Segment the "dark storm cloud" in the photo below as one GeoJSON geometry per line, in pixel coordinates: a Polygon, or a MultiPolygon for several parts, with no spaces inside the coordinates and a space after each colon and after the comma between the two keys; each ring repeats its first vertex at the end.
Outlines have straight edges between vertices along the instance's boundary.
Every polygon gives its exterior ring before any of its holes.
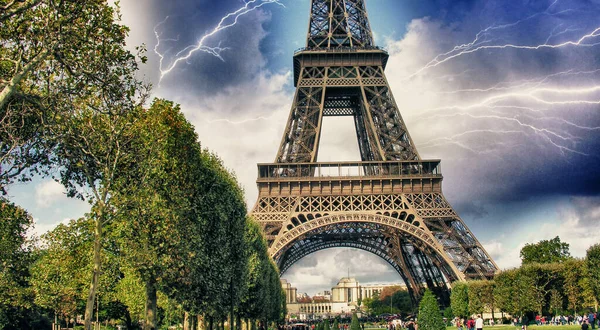
{"type": "MultiPolygon", "coordinates": [[[[263,65],[264,61],[259,49],[259,43],[265,34],[262,24],[269,19],[269,13],[262,10],[258,10],[240,17],[237,25],[217,33],[206,40],[205,45],[212,47],[220,46],[227,49],[222,52],[222,60],[210,54],[198,52],[166,75],[161,83],[161,88],[170,94],[182,89],[200,94],[213,94],[217,91],[250,79],[255,76],[263,65]]],[[[176,57],[176,53],[191,45],[195,45],[202,36],[212,30],[226,14],[234,11],[245,4],[238,0],[204,1],[178,0],[180,1],[156,1],[152,3],[152,15],[157,23],[161,21],[168,15],[167,20],[157,28],[162,40],[159,51],[165,55],[163,67],[167,67],[176,57]]]]}
{"type": "MultiPolygon", "coordinates": [[[[413,136],[422,137],[416,140],[425,145],[422,154],[442,159],[445,176],[445,193],[455,200],[458,210],[475,217],[484,217],[487,213],[485,204],[520,202],[524,200],[557,195],[600,195],[600,166],[598,154],[600,147],[600,105],[579,103],[565,104],[543,104],[527,98],[508,97],[482,106],[465,109],[437,109],[414,114],[416,123],[409,127],[413,136]],[[439,136],[412,130],[444,124],[439,136]],[[454,135],[460,136],[451,143],[427,143],[433,140],[454,135]]],[[[578,38],[598,28],[599,6],[588,1],[559,1],[550,6],[555,1],[476,1],[467,1],[456,6],[448,4],[445,14],[438,13],[438,19],[424,20],[422,24],[430,27],[436,25],[437,30],[426,36],[432,40],[422,40],[424,49],[432,44],[441,53],[463,43],[472,42],[478,32],[489,26],[504,26],[480,35],[485,45],[524,45],[557,44],[578,38]]],[[[550,76],[562,72],[594,71],[600,68],[600,46],[578,47],[569,46],[556,49],[525,50],[513,48],[481,50],[468,55],[458,57],[422,73],[417,79],[438,79],[443,75],[451,77],[437,82],[438,96],[447,105],[474,105],[496,94],[480,92],[451,92],[466,89],[484,89],[496,86],[510,86],[524,81],[548,78],[540,86],[564,89],[595,86],[600,78],[600,74],[596,73],[550,76]]],[[[556,92],[546,92],[543,97],[552,102],[573,99],[556,92]]],[[[581,97],[591,101],[600,100],[600,93],[589,93],[581,97]]],[[[600,42],[597,36],[589,43],[600,42]]],[[[516,94],[523,90],[507,90],[516,94]]]]}

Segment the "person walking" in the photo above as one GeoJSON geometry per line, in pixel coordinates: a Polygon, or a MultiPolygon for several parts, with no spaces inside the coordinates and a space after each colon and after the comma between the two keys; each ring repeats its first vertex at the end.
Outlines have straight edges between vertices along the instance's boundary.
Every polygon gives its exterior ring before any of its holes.
{"type": "Polygon", "coordinates": [[[591,310],[588,316],[588,321],[591,326],[591,329],[595,329],[595,315],[591,310]]]}
{"type": "Polygon", "coordinates": [[[476,330],[482,330],[483,328],[483,323],[484,325],[483,318],[482,320],[480,313],[479,315],[478,313],[477,318],[475,321],[475,326],[476,330]]]}
{"type": "Polygon", "coordinates": [[[468,330],[475,330],[475,321],[471,316],[467,322],[467,326],[468,330]]]}

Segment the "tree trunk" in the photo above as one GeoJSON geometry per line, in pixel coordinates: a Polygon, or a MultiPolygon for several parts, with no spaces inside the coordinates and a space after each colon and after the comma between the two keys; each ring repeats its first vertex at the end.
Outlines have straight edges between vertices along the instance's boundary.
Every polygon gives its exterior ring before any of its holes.
{"type": "Polygon", "coordinates": [[[24,76],[28,74],[36,66],[44,60],[46,59],[50,52],[46,49],[37,55],[26,65],[23,68],[20,72],[16,73],[0,93],[0,108],[5,107],[7,103],[10,98],[16,90],[18,84],[19,85],[24,76]]]}
{"type": "Polygon", "coordinates": [[[189,326],[190,330],[196,330],[197,328],[196,319],[195,315],[190,315],[189,322],[189,326]]]}
{"type": "Polygon", "coordinates": [[[197,315],[197,329],[195,330],[204,330],[205,326],[204,325],[204,318],[201,314],[197,315]]]}
{"type": "Polygon", "coordinates": [[[234,310],[233,305],[230,307],[229,324],[229,329],[231,330],[235,330],[234,320],[235,320],[234,310]]]}
{"type": "Polygon", "coordinates": [[[243,324],[242,324],[240,315],[239,312],[236,316],[236,324],[238,328],[238,330],[242,330],[243,326],[243,324]]]}
{"type": "Polygon", "coordinates": [[[186,312],[184,314],[183,329],[186,330],[190,330],[189,327],[189,314],[190,313],[186,312]]]}
{"type": "Polygon", "coordinates": [[[156,330],[156,321],[157,299],[156,284],[155,280],[152,278],[146,282],[146,320],[144,328],[146,330],[156,330]]]}
{"type": "Polygon", "coordinates": [[[102,220],[103,216],[102,207],[101,205],[95,221],[94,243],[93,258],[93,274],[88,296],[86,304],[85,317],[85,330],[92,330],[92,321],[94,306],[101,267],[101,258],[102,236],[102,220]]]}
{"type": "Polygon", "coordinates": [[[125,322],[128,330],[129,329],[133,329],[133,325],[130,313],[128,309],[125,312],[125,322]]]}
{"type": "Polygon", "coordinates": [[[211,315],[209,318],[209,330],[213,330],[213,324],[214,326],[213,318],[211,315]]]}

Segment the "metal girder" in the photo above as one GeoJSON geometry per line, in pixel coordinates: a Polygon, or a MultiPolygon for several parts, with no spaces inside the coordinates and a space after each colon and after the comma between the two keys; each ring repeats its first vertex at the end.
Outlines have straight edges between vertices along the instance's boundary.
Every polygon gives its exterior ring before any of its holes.
{"type": "Polygon", "coordinates": [[[446,277],[450,280],[455,280],[448,268],[440,269],[440,264],[434,261],[431,256],[435,253],[409,235],[403,233],[392,227],[380,224],[364,222],[365,223],[340,223],[319,228],[307,234],[300,237],[275,259],[283,275],[295,262],[310,254],[320,250],[337,247],[349,247],[363,250],[379,256],[392,266],[401,276],[415,302],[422,292],[425,285],[429,286],[441,296],[448,298],[446,293],[448,289],[446,277]]]}
{"type": "Polygon", "coordinates": [[[498,267],[442,194],[440,160],[421,160],[391,92],[384,71],[389,54],[374,44],[363,0],[312,0],[306,48],[294,53],[294,84],[296,91],[289,117],[275,161],[271,164],[259,164],[258,181],[259,197],[251,213],[263,227],[271,255],[278,263],[282,272],[309,253],[332,247],[353,247],[374,253],[384,259],[402,276],[414,299],[427,287],[431,288],[445,304],[448,300],[448,283],[457,280],[492,278],[498,267]],[[353,116],[361,158],[360,162],[317,162],[323,116],[353,116]]]}
{"type": "Polygon", "coordinates": [[[364,0],[313,0],[311,4],[311,12],[307,42],[307,48],[333,48],[372,47],[373,43],[373,39],[367,16],[364,0]]]}

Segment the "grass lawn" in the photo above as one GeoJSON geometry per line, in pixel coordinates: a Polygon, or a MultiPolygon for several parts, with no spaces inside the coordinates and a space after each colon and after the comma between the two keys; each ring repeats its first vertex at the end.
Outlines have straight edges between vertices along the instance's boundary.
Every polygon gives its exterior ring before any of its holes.
{"type": "MultiPolygon", "coordinates": [[[[541,326],[533,325],[529,325],[526,330],[577,330],[582,329],[580,325],[564,325],[557,326],[549,325],[541,326]]],[[[521,326],[506,325],[484,326],[483,330],[521,330],[521,326]]],[[[456,327],[447,327],[447,330],[456,330],[456,327]]]]}
{"type": "MultiPolygon", "coordinates": [[[[577,330],[581,329],[581,325],[574,325],[554,326],[548,325],[544,326],[530,325],[526,330],[577,330]]],[[[492,327],[490,326],[484,326],[483,330],[521,330],[520,326],[516,327],[512,325],[496,325],[492,327]]],[[[365,326],[365,330],[385,330],[385,328],[366,328],[365,326]]],[[[447,328],[447,330],[456,330],[458,329],[452,326],[447,328]]]]}

